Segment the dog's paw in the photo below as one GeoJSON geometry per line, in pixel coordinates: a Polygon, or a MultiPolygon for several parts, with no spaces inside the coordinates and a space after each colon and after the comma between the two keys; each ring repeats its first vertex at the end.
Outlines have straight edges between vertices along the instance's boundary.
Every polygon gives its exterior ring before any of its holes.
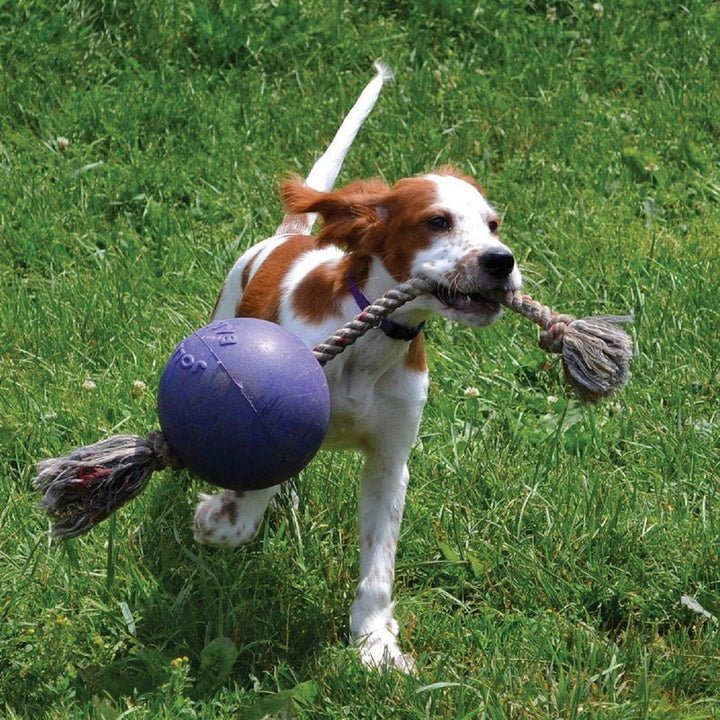
{"type": "Polygon", "coordinates": [[[267,502],[257,503],[248,498],[249,493],[236,493],[231,490],[214,495],[200,494],[194,517],[193,527],[195,540],[204,544],[234,547],[251,541],[259,532],[267,502]]]}
{"type": "Polygon", "coordinates": [[[395,633],[388,629],[384,629],[360,638],[356,638],[354,642],[359,651],[361,660],[365,666],[378,670],[385,671],[395,669],[407,674],[413,674],[417,671],[414,659],[410,654],[402,652],[397,642],[395,633]]]}

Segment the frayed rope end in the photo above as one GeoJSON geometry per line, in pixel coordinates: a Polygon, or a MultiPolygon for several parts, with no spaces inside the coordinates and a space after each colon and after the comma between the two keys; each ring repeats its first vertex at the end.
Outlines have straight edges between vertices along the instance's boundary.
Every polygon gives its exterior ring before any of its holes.
{"type": "Polygon", "coordinates": [[[531,320],[542,328],[538,345],[548,352],[561,354],[566,377],[580,399],[586,402],[596,402],[625,386],[629,379],[629,366],[633,353],[632,339],[619,327],[619,323],[632,322],[633,316],[602,316],[578,319],[568,315],[559,314],[529,296],[516,291],[507,295],[501,301],[505,306],[531,320]]]}
{"type": "MultiPolygon", "coordinates": [[[[561,351],[565,375],[580,399],[586,402],[595,403],[621,389],[629,382],[629,364],[633,354],[632,339],[619,327],[617,323],[633,321],[631,316],[607,316],[578,319],[564,325],[561,335],[561,351]]],[[[553,334],[549,331],[541,336],[540,345],[546,349],[550,349],[543,342],[547,335],[553,334]]]]}
{"type": "Polygon", "coordinates": [[[179,468],[183,466],[168,445],[160,431],[153,431],[145,438],[132,435],[115,436],[91,445],[80,447],[64,457],[48,459],[39,463],[37,475],[32,486],[43,493],[38,505],[53,521],[52,536],[67,539],[83,534],[142,492],[154,472],[166,467],[179,468]]]}

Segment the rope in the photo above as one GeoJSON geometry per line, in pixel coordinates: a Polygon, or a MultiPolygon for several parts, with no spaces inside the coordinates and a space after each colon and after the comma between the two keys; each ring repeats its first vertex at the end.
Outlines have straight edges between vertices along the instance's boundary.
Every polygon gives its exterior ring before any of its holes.
{"type": "MultiPolygon", "coordinates": [[[[438,286],[437,282],[424,277],[415,277],[388,291],[312,350],[320,364],[324,365],[342,352],[370,330],[380,325],[386,317],[404,305],[421,295],[434,293],[438,286]]],[[[516,291],[503,294],[497,300],[507,307],[533,321],[545,331],[541,336],[540,345],[549,352],[562,353],[562,332],[576,319],[571,316],[557,313],[529,296],[516,291]]]]}
{"type": "Polygon", "coordinates": [[[387,316],[420,295],[433,292],[437,285],[434,281],[423,278],[413,278],[388,291],[380,298],[376,300],[355,317],[317,346],[312,351],[318,361],[323,366],[342,352],[370,330],[380,325],[387,316]]]}
{"type": "Polygon", "coordinates": [[[551,353],[561,354],[563,349],[563,334],[570,324],[576,320],[573,316],[558,313],[529,296],[516,291],[507,295],[503,303],[508,308],[529,319],[539,326],[543,331],[540,336],[539,343],[540,347],[551,353]]]}
{"type": "MultiPolygon", "coordinates": [[[[585,401],[594,402],[609,395],[626,384],[629,377],[628,367],[632,354],[632,340],[618,327],[618,323],[633,321],[631,316],[607,316],[587,318],[579,320],[570,315],[558,313],[527,295],[517,291],[505,293],[493,299],[517,313],[531,320],[542,329],[538,345],[548,352],[562,355],[565,374],[580,398],[585,401]]],[[[350,346],[371,329],[377,327],[391,313],[421,295],[435,292],[438,286],[436,282],[424,277],[415,277],[390,290],[320,344],[313,349],[313,354],[323,366],[350,346]]]]}

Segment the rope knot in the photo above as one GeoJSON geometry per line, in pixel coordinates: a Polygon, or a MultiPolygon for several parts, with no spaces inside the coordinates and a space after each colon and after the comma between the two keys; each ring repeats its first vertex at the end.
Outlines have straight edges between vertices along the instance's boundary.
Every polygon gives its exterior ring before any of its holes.
{"type": "Polygon", "coordinates": [[[538,346],[550,353],[557,354],[562,354],[563,350],[565,330],[569,327],[573,320],[565,316],[557,316],[552,322],[545,331],[540,334],[538,342],[538,346]]]}
{"type": "Polygon", "coordinates": [[[158,469],[170,468],[174,470],[179,470],[183,468],[183,464],[168,443],[163,433],[159,430],[153,430],[148,434],[146,439],[153,455],[157,459],[158,465],[158,469]]]}

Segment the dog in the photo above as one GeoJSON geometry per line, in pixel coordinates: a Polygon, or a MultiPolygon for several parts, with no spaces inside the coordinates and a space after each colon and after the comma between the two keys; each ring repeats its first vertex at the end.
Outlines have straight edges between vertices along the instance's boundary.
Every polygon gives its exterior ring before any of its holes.
{"type": "MultiPolygon", "coordinates": [[[[391,187],[378,180],[353,182],[337,191],[332,189],[347,152],[390,75],[382,65],[376,65],[377,74],[364,89],[323,156],[319,159],[304,182],[293,178],[282,184],[281,193],[287,213],[276,234],[245,251],[224,281],[212,318],[217,319],[248,315],[281,324],[313,348],[385,291],[418,274],[439,282],[439,291],[414,299],[324,367],[331,393],[330,427],[323,448],[332,450],[351,449],[364,454],[359,505],[360,577],[350,614],[351,638],[366,666],[414,671],[414,659],[400,649],[392,595],[396,548],[409,478],[407,460],[417,436],[428,389],[428,373],[422,327],[434,313],[473,327],[488,326],[501,315],[500,305],[492,299],[496,292],[520,289],[521,276],[512,253],[499,239],[500,218],[474,180],[447,166],[425,175],[402,179],[391,187]],[[318,213],[324,221],[317,237],[310,234],[318,213]]],[[[201,495],[194,517],[194,537],[202,543],[235,546],[249,541],[257,535],[266,508],[281,486],[266,489],[201,495]]]]}

